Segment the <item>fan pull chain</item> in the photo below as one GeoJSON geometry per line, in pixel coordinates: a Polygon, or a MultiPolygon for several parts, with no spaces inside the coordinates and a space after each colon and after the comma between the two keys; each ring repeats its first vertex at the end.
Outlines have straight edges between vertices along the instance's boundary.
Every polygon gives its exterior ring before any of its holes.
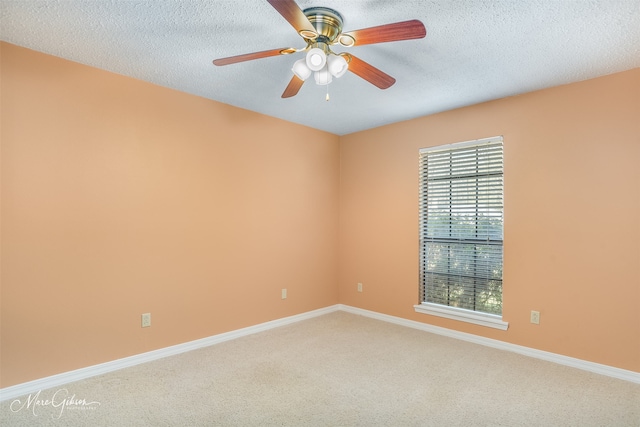
{"type": "Polygon", "coordinates": [[[329,85],[328,84],[326,85],[327,91],[325,100],[328,101],[329,101],[330,97],[329,98],[329,93],[328,89],[329,85]]]}

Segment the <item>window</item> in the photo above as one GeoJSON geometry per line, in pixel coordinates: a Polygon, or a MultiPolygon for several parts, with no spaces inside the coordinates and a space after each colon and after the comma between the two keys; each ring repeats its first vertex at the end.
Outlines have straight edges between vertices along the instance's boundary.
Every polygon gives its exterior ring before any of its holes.
{"type": "Polygon", "coordinates": [[[419,213],[420,233],[420,305],[415,306],[417,311],[498,328],[506,329],[508,324],[502,321],[503,207],[503,137],[495,137],[420,150],[420,209],[419,213]]]}

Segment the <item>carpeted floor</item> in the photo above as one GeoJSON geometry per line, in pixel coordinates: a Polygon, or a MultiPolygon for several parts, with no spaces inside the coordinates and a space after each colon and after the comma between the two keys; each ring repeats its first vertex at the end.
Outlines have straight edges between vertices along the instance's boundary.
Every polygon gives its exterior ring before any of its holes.
{"type": "Polygon", "coordinates": [[[54,389],[41,391],[36,400],[43,404],[48,399],[59,403],[35,405],[35,393],[28,408],[28,396],[0,404],[0,425],[7,426],[373,426],[640,426],[640,385],[465,342],[348,313],[338,312],[194,351],[121,370],[54,389]]]}

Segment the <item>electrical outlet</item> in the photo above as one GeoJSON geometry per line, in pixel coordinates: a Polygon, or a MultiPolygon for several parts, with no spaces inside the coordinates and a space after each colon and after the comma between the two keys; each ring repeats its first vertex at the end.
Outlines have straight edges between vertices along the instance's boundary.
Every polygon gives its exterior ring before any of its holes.
{"type": "Polygon", "coordinates": [[[540,312],[538,311],[533,311],[532,309],[530,316],[530,322],[533,324],[539,324],[540,322],[540,312]]]}
{"type": "Polygon", "coordinates": [[[282,299],[286,299],[287,297],[287,290],[286,288],[281,290],[281,297],[282,299]]]}
{"type": "Polygon", "coordinates": [[[363,292],[363,284],[361,283],[357,283],[357,291],[359,292],[363,292]]]}
{"type": "Polygon", "coordinates": [[[141,325],[143,328],[146,327],[150,327],[151,325],[151,315],[150,313],[146,313],[141,315],[141,325]]]}

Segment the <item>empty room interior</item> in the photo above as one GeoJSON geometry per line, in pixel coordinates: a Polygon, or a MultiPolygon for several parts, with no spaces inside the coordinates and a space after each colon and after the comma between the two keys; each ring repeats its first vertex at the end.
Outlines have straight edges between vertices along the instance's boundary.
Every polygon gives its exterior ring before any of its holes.
{"type": "MultiPolygon", "coordinates": [[[[222,349],[270,334],[280,347],[259,357],[287,354],[287,331],[302,327],[312,347],[311,332],[326,340],[322,327],[350,328],[390,349],[405,329],[413,341],[449,339],[496,359],[520,356],[524,361],[612,382],[640,407],[640,53],[640,31],[633,26],[617,31],[634,42],[623,56],[604,53],[599,61],[620,60],[619,70],[580,64],[597,75],[569,71],[556,83],[527,83],[510,74],[494,81],[513,84],[476,100],[448,103],[446,82],[427,83],[428,77],[456,77],[455,66],[473,69],[473,64],[448,62],[439,42],[437,21],[428,14],[452,2],[399,2],[398,11],[379,2],[326,1],[324,5],[343,13],[347,30],[416,18],[424,24],[427,36],[359,47],[357,31],[350,52],[393,75],[396,83],[385,90],[375,86],[370,75],[358,73],[359,60],[325,51],[325,56],[350,59],[351,72],[324,85],[310,77],[292,98],[280,97],[291,78],[291,65],[302,53],[218,66],[211,60],[303,41],[286,20],[294,1],[230,2],[201,6],[217,20],[204,43],[202,34],[179,33],[180,19],[189,20],[197,2],[158,2],[175,25],[167,43],[205,44],[203,74],[191,73],[187,48],[165,76],[148,56],[157,34],[147,29],[157,21],[143,19],[152,2],[94,2],[77,2],[76,16],[35,1],[27,12],[16,2],[2,1],[2,41],[0,45],[1,171],[0,393],[3,424],[36,419],[24,396],[62,388],[88,401],[100,400],[94,411],[72,411],[70,399],[59,421],[104,415],[114,403],[93,389],[74,389],[74,383],[115,374],[123,381],[130,369],[144,369],[153,378],[152,364],[212,349],[211,364],[225,358],[222,349]],[[474,309],[453,300],[434,310],[427,278],[436,244],[423,248],[432,213],[421,156],[483,140],[501,141],[500,288],[489,310],[474,309]],[[228,47],[211,36],[254,21],[261,32],[277,26],[275,41],[249,35],[228,47]],[[120,38],[79,37],[84,14],[93,12],[105,15],[84,23],[100,35],[114,21],[128,38],[133,32],[142,42],[110,46],[120,38]],[[257,8],[262,16],[218,16],[235,3],[244,13],[257,8]],[[124,19],[139,5],[140,19],[124,19]],[[209,85],[210,95],[189,88],[209,85]],[[183,70],[189,81],[173,85],[183,70]],[[429,56],[428,63],[402,55],[429,56]],[[69,20],[68,31],[52,19],[69,20]],[[40,37],[37,26],[45,26],[50,35],[40,37]],[[98,65],[103,53],[112,67],[98,65]],[[212,81],[197,81],[206,72],[212,81]]],[[[317,425],[418,425],[392,411],[368,419],[355,403],[338,404],[326,397],[340,417],[317,425]]],[[[640,423],[640,413],[627,405],[606,420],[621,426],[640,423]]],[[[405,366],[397,360],[413,360],[425,347],[408,347],[387,369],[429,370],[429,366],[405,366]]],[[[294,407],[274,425],[316,425],[294,407]]],[[[484,418],[460,425],[512,425],[519,417],[514,403],[512,419],[484,418]]],[[[628,11],[619,21],[639,23],[640,2],[618,2],[628,11]]],[[[222,424],[267,425],[270,418],[227,418],[222,424]]],[[[468,74],[467,83],[491,91],[492,81],[468,74]]],[[[563,67],[549,60],[536,73],[563,67]]],[[[504,12],[519,8],[516,2],[501,1],[504,12]]],[[[44,401],[36,411],[60,413],[44,401]]],[[[488,2],[460,2],[486,11],[488,2]]],[[[336,351],[333,372],[341,372],[340,351],[336,351]]],[[[300,11],[318,4],[299,0],[300,11]]],[[[505,379],[487,377],[498,389],[505,379]]],[[[272,389],[287,388],[274,376],[272,389]]],[[[324,43],[306,38],[307,48],[324,43]]],[[[538,1],[539,5],[581,3],[538,1]]],[[[73,8],[74,2],[61,2],[58,7],[73,8]]],[[[488,48],[482,56],[501,55],[488,48]]],[[[446,360],[429,364],[443,369],[446,360]]]]}

